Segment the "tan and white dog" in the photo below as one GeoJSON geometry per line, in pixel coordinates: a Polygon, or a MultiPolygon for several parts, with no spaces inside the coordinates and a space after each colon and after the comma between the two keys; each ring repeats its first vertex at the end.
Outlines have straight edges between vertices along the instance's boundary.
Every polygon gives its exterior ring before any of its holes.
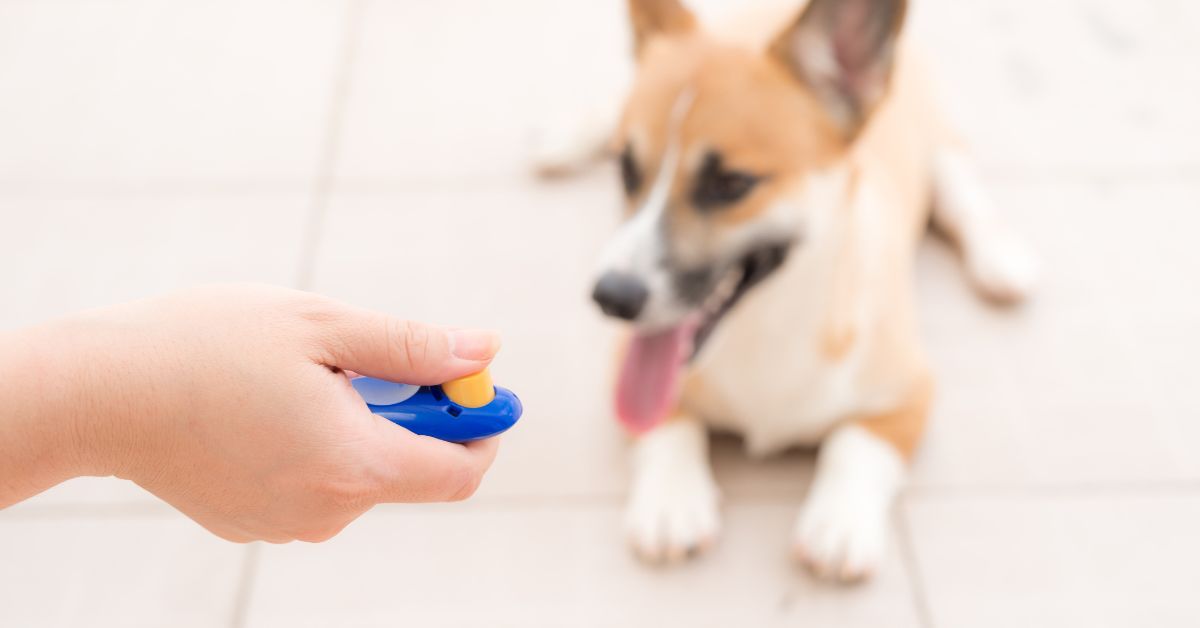
{"type": "MultiPolygon", "coordinates": [[[[608,245],[593,296],[605,313],[630,322],[632,330],[617,380],[617,414],[636,435],[634,480],[626,518],[634,549],[649,559],[679,559],[707,546],[718,533],[718,495],[707,457],[707,427],[740,432],[752,453],[765,454],[796,445],[821,444],[815,479],[795,526],[792,550],[818,574],[843,581],[863,578],[876,568],[884,551],[890,507],[925,424],[934,387],[917,332],[910,275],[916,246],[930,219],[959,246],[971,279],[987,297],[1011,302],[1027,294],[1035,274],[1033,257],[997,220],[967,157],[936,111],[922,69],[899,36],[907,4],[902,0],[822,0],[730,21],[723,30],[702,27],[678,0],[629,0],[639,70],[611,144],[619,155],[630,217],[608,245]]],[[[588,128],[542,157],[543,169],[569,168],[611,130],[588,128]]]]}

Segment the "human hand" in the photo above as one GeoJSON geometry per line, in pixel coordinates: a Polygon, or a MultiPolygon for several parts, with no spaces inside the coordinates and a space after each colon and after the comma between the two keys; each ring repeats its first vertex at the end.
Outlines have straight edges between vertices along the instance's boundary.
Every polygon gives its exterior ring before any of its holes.
{"type": "Polygon", "coordinates": [[[263,286],[215,286],[88,312],[41,327],[44,351],[56,351],[60,358],[23,374],[73,384],[48,396],[62,399],[52,411],[39,410],[34,432],[54,429],[69,436],[66,475],[114,475],[134,481],[221,537],[236,541],[320,541],[331,537],[376,503],[461,500],[473,494],[496,453],[496,438],[462,446],[416,435],[370,413],[349,383],[345,370],[412,384],[438,384],[485,369],[499,347],[498,337],[490,331],[448,329],[404,321],[307,293],[263,286]]]}

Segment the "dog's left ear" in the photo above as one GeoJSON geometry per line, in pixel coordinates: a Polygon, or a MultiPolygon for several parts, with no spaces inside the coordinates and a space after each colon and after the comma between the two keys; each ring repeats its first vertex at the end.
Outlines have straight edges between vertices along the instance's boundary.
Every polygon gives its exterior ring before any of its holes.
{"type": "Polygon", "coordinates": [[[896,41],[902,25],[907,5],[906,0],[811,0],[798,19],[773,41],[769,51],[789,68],[793,74],[813,90],[849,139],[854,138],[887,91],[894,61],[896,41]]]}

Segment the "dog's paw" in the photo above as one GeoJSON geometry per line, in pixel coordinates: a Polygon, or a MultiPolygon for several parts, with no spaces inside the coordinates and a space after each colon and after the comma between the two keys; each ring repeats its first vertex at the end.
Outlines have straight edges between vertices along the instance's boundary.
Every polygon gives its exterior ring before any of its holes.
{"type": "Polygon", "coordinates": [[[865,580],[876,572],[883,557],[887,533],[887,516],[871,504],[858,502],[849,494],[828,493],[809,500],[802,509],[796,524],[792,549],[797,560],[806,566],[817,576],[824,579],[849,583],[865,580]]]}
{"type": "Polygon", "coordinates": [[[625,527],[630,542],[637,555],[650,563],[678,562],[701,553],[714,543],[719,532],[718,491],[708,469],[702,465],[677,461],[663,461],[663,468],[645,469],[635,483],[625,517],[625,527]]]}
{"type": "Polygon", "coordinates": [[[999,303],[1017,303],[1027,298],[1032,292],[1038,280],[1040,265],[1036,255],[1024,240],[1011,233],[997,233],[982,241],[977,241],[968,249],[966,257],[967,270],[974,285],[986,298],[999,303]]]}
{"type": "Polygon", "coordinates": [[[544,177],[559,177],[574,174],[601,157],[606,130],[598,113],[589,112],[582,116],[574,117],[564,116],[546,120],[533,134],[530,151],[530,162],[535,173],[544,177]]]}

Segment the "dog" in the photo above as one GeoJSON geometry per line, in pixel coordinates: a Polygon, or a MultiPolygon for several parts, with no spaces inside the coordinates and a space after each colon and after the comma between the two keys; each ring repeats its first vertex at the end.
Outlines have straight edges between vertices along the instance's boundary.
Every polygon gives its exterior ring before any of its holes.
{"type": "Polygon", "coordinates": [[[592,297],[605,314],[630,324],[616,386],[616,415],[633,435],[634,474],[625,523],[635,551],[653,562],[694,556],[713,542],[719,531],[718,493],[707,458],[708,428],[741,433],[750,453],[764,455],[795,446],[819,445],[815,477],[797,518],[791,543],[793,554],[821,578],[857,582],[875,572],[885,551],[889,512],[926,424],[935,385],[917,331],[910,275],[917,245],[930,222],[959,248],[968,276],[985,297],[1015,303],[1031,292],[1037,262],[1023,242],[1000,222],[962,143],[939,115],[924,67],[901,35],[907,4],[904,0],[821,0],[742,16],[719,27],[704,27],[679,0],[628,0],[638,72],[622,111],[609,128],[583,127],[539,156],[544,172],[574,169],[606,135],[619,163],[629,216],[606,246],[592,297]]]}

